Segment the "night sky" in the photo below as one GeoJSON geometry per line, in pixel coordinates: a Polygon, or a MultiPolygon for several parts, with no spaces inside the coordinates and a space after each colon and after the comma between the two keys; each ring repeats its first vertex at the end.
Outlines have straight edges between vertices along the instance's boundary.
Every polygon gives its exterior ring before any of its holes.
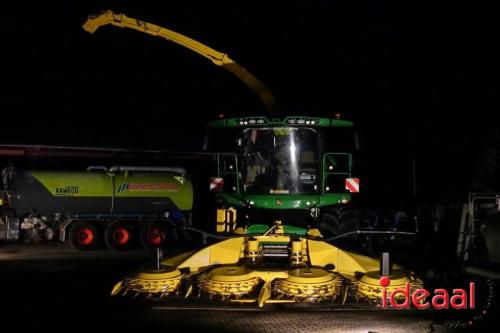
{"type": "MultiPolygon", "coordinates": [[[[357,122],[363,131],[365,157],[363,164],[381,187],[386,178],[406,185],[410,161],[417,160],[420,191],[442,201],[453,192],[472,190],[484,163],[498,162],[500,138],[496,113],[499,109],[498,20],[496,10],[475,3],[424,1],[269,1],[16,1],[2,5],[0,12],[1,50],[0,55],[0,77],[3,82],[0,92],[1,124],[0,143],[20,143],[199,150],[205,122],[222,113],[229,116],[266,114],[259,100],[238,80],[203,58],[166,41],[129,30],[106,26],[92,36],[80,28],[89,14],[109,9],[164,26],[199,40],[216,49],[227,53],[266,83],[275,93],[287,114],[332,116],[338,112],[357,122]]],[[[496,170],[484,179],[493,190],[500,182],[496,170]]]]}

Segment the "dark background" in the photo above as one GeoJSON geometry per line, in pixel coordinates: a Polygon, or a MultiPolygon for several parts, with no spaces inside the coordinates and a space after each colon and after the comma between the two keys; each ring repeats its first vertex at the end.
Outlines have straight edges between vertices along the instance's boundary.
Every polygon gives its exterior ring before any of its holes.
{"type": "Polygon", "coordinates": [[[288,114],[333,116],[337,112],[357,122],[363,132],[362,185],[366,191],[383,194],[383,200],[411,195],[412,160],[416,159],[417,191],[420,201],[460,202],[468,191],[500,190],[498,170],[500,137],[497,115],[499,109],[498,20],[496,11],[484,5],[473,3],[427,1],[216,1],[18,1],[1,4],[0,15],[0,98],[1,122],[0,143],[48,144],[183,150],[200,150],[205,122],[222,113],[229,116],[266,114],[257,97],[234,77],[197,55],[166,41],[129,30],[106,26],[92,36],[80,28],[89,14],[109,9],[164,26],[199,40],[218,50],[224,51],[266,83],[275,93],[288,114]]]}

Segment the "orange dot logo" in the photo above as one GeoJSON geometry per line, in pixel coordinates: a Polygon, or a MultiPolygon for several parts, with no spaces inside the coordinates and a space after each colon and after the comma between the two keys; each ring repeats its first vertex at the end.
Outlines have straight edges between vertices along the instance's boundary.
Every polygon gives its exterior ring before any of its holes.
{"type": "Polygon", "coordinates": [[[390,284],[390,277],[386,276],[382,276],[379,281],[380,285],[380,286],[384,287],[388,287],[390,284]]]}

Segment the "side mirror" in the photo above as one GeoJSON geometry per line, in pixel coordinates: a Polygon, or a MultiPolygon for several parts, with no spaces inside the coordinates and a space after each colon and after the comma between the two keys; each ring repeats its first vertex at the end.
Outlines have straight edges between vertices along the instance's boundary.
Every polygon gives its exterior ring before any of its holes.
{"type": "Polygon", "coordinates": [[[361,149],[361,137],[360,133],[356,131],[356,132],[353,133],[353,142],[354,148],[357,152],[358,151],[361,149]]]}
{"type": "Polygon", "coordinates": [[[203,145],[202,147],[203,151],[207,151],[208,150],[209,142],[209,136],[208,129],[207,129],[204,136],[203,145]]]}

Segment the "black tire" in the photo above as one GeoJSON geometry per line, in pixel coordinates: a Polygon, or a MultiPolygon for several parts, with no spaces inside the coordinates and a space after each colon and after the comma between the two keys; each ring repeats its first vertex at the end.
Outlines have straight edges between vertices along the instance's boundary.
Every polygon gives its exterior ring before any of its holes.
{"type": "Polygon", "coordinates": [[[84,221],[77,221],[70,229],[69,236],[69,240],[72,247],[81,251],[85,251],[98,249],[102,244],[102,237],[101,230],[97,226],[92,223],[84,221]]]}
{"type": "Polygon", "coordinates": [[[165,241],[167,236],[167,232],[166,227],[155,224],[148,224],[150,225],[145,225],[140,228],[139,235],[139,240],[142,246],[147,249],[153,249],[161,247],[165,244],[165,241]]]}
{"type": "Polygon", "coordinates": [[[320,218],[320,222],[319,227],[321,232],[325,237],[329,237],[336,236],[340,234],[339,229],[339,222],[338,218],[335,214],[329,213],[322,213],[320,218]]]}
{"type": "MultiPolygon", "coordinates": [[[[354,209],[350,208],[345,208],[329,207],[323,209],[320,218],[320,229],[323,234],[327,237],[338,236],[349,232],[358,230],[360,225],[360,217],[359,212],[354,209]]],[[[348,236],[347,238],[353,238],[348,236]]]]}
{"type": "Polygon", "coordinates": [[[133,246],[134,242],[134,234],[129,226],[121,222],[114,222],[107,225],[105,229],[104,236],[104,240],[107,247],[116,250],[128,250],[133,246]]]}

